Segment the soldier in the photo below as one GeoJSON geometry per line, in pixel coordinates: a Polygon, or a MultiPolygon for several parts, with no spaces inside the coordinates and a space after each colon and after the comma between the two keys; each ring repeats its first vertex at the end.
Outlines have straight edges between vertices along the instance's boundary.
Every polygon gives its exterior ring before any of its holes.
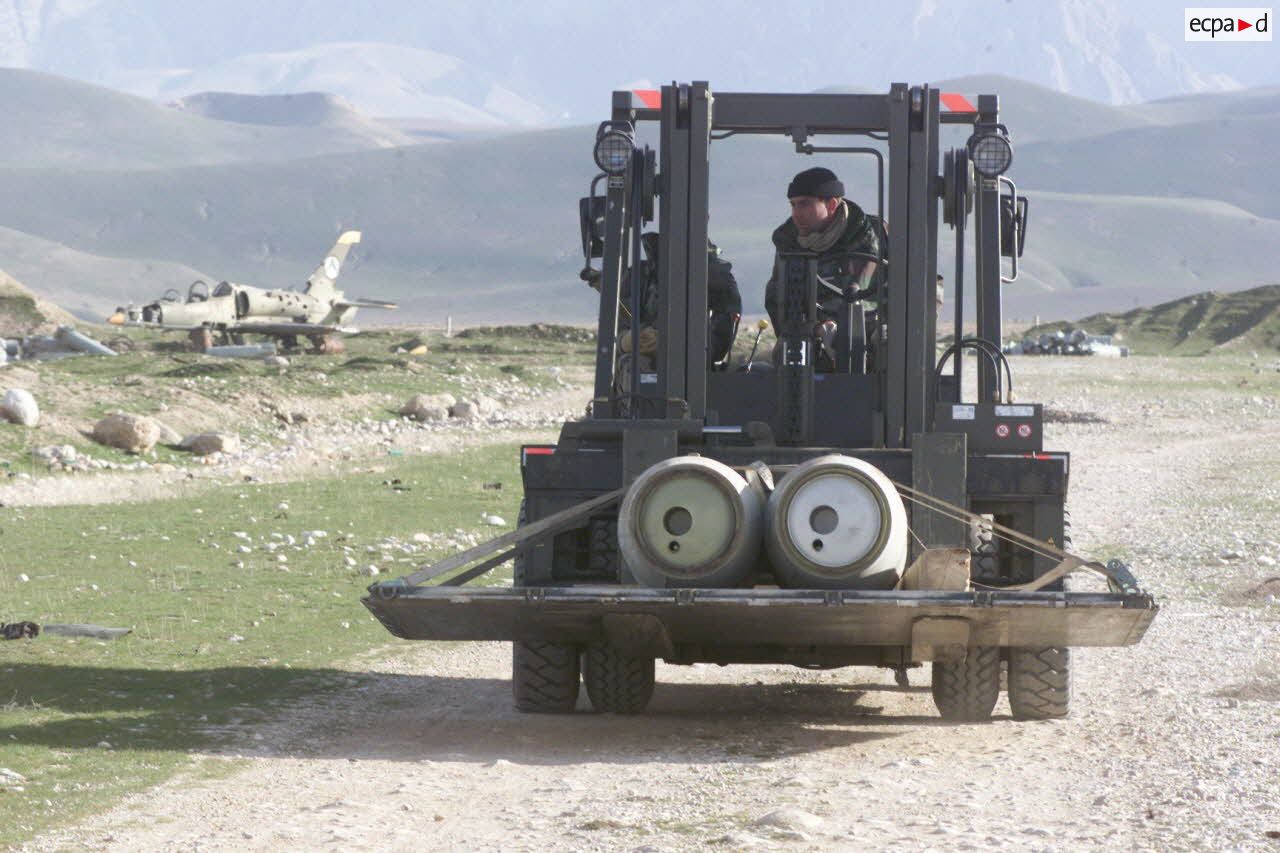
{"type": "MultiPolygon", "coordinates": [[[[865,256],[881,256],[884,248],[882,241],[883,226],[876,218],[866,214],[854,203],[844,197],[844,185],[830,169],[815,166],[797,174],[786,189],[792,215],[773,232],[773,240],[777,253],[812,252],[818,255],[818,275],[837,284],[847,292],[868,287],[879,265],[865,256]]],[[[844,303],[844,297],[822,292],[819,296],[819,329],[814,330],[827,338],[834,334],[834,320],[844,303]]],[[[777,264],[766,287],[765,298],[766,309],[775,329],[779,327],[780,312],[777,264]]]]}
{"type": "MultiPolygon", "coordinates": [[[[708,242],[708,363],[713,369],[724,362],[730,351],[742,307],[741,297],[732,270],[732,264],[723,258],[714,243],[708,242]]],[[[641,370],[652,371],[659,338],[653,324],[657,321],[658,301],[658,256],[659,234],[650,231],[641,237],[646,258],[640,262],[639,277],[643,283],[640,302],[639,354],[642,360],[641,370]]],[[[629,276],[624,276],[621,290],[618,340],[620,352],[630,354],[632,347],[630,330],[633,326],[630,315],[631,305],[629,276]]]]}

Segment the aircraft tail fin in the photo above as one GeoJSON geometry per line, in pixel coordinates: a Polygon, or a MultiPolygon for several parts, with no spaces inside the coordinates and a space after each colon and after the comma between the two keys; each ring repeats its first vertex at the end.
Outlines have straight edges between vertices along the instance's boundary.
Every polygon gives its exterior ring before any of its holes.
{"type": "Polygon", "coordinates": [[[361,232],[352,230],[341,234],[322,262],[308,278],[306,292],[320,299],[330,298],[335,292],[335,283],[351,247],[361,241],[361,232]]]}

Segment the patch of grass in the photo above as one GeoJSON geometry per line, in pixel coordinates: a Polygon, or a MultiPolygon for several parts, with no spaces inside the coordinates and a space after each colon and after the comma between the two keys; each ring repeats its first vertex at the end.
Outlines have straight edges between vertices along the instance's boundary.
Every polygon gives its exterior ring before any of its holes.
{"type": "Polygon", "coordinates": [[[111,642],[52,636],[0,645],[0,764],[26,776],[25,791],[0,794],[0,846],[19,843],[45,829],[75,820],[191,766],[193,752],[236,753],[244,725],[266,718],[283,702],[315,692],[359,688],[362,678],[335,665],[392,639],[358,602],[370,580],[343,563],[347,555],[392,577],[445,554],[441,551],[408,553],[385,538],[408,544],[414,532],[470,531],[482,539],[505,531],[478,524],[482,513],[497,513],[514,525],[520,489],[483,489],[486,482],[518,483],[518,447],[498,446],[446,457],[393,457],[383,466],[299,484],[223,486],[194,499],[131,505],[0,509],[0,599],[4,621],[75,622],[134,628],[133,635],[111,642]],[[263,547],[309,530],[327,532],[311,546],[263,547]]]}

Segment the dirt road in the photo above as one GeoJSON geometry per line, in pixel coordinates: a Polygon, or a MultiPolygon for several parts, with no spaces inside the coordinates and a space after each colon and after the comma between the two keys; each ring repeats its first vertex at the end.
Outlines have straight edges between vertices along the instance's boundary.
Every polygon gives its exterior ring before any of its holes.
{"type": "Polygon", "coordinates": [[[913,671],[910,692],[893,691],[889,675],[862,669],[814,672],[782,667],[661,666],[652,710],[642,717],[517,715],[511,708],[507,646],[397,644],[350,665],[353,672],[375,672],[358,690],[280,712],[276,723],[243,734],[248,768],[215,782],[177,779],[75,829],[33,842],[33,850],[66,845],[110,850],[441,849],[494,850],[884,849],[1007,850],[1280,850],[1280,678],[1280,583],[1264,585],[1279,558],[1280,404],[1274,372],[1249,381],[1185,381],[1195,362],[1021,360],[1017,365],[1024,399],[1042,399],[1079,422],[1096,413],[1108,422],[1054,424],[1051,445],[1073,452],[1072,503],[1076,550],[1122,552],[1164,606],[1146,639],[1137,648],[1076,651],[1074,713],[1063,722],[1013,723],[1003,697],[989,725],[943,725],[932,706],[926,669],[913,671]]]}

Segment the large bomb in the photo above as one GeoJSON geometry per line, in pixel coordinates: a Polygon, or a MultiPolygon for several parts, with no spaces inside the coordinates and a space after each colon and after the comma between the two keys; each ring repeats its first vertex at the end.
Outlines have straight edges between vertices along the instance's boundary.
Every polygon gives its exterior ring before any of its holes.
{"type": "Polygon", "coordinates": [[[765,513],[765,544],[780,584],[785,587],[831,589],[890,589],[898,582],[908,555],[908,530],[905,507],[894,484],[874,466],[858,459],[841,455],[830,455],[809,460],[782,477],[769,499],[765,513]]]}
{"type": "Polygon", "coordinates": [[[673,588],[709,588],[738,586],[754,570],[760,549],[765,499],[763,489],[754,477],[751,482],[726,465],[707,458],[684,455],[657,463],[641,474],[630,487],[621,504],[618,523],[618,540],[621,557],[636,579],[647,586],[673,588]]]}

